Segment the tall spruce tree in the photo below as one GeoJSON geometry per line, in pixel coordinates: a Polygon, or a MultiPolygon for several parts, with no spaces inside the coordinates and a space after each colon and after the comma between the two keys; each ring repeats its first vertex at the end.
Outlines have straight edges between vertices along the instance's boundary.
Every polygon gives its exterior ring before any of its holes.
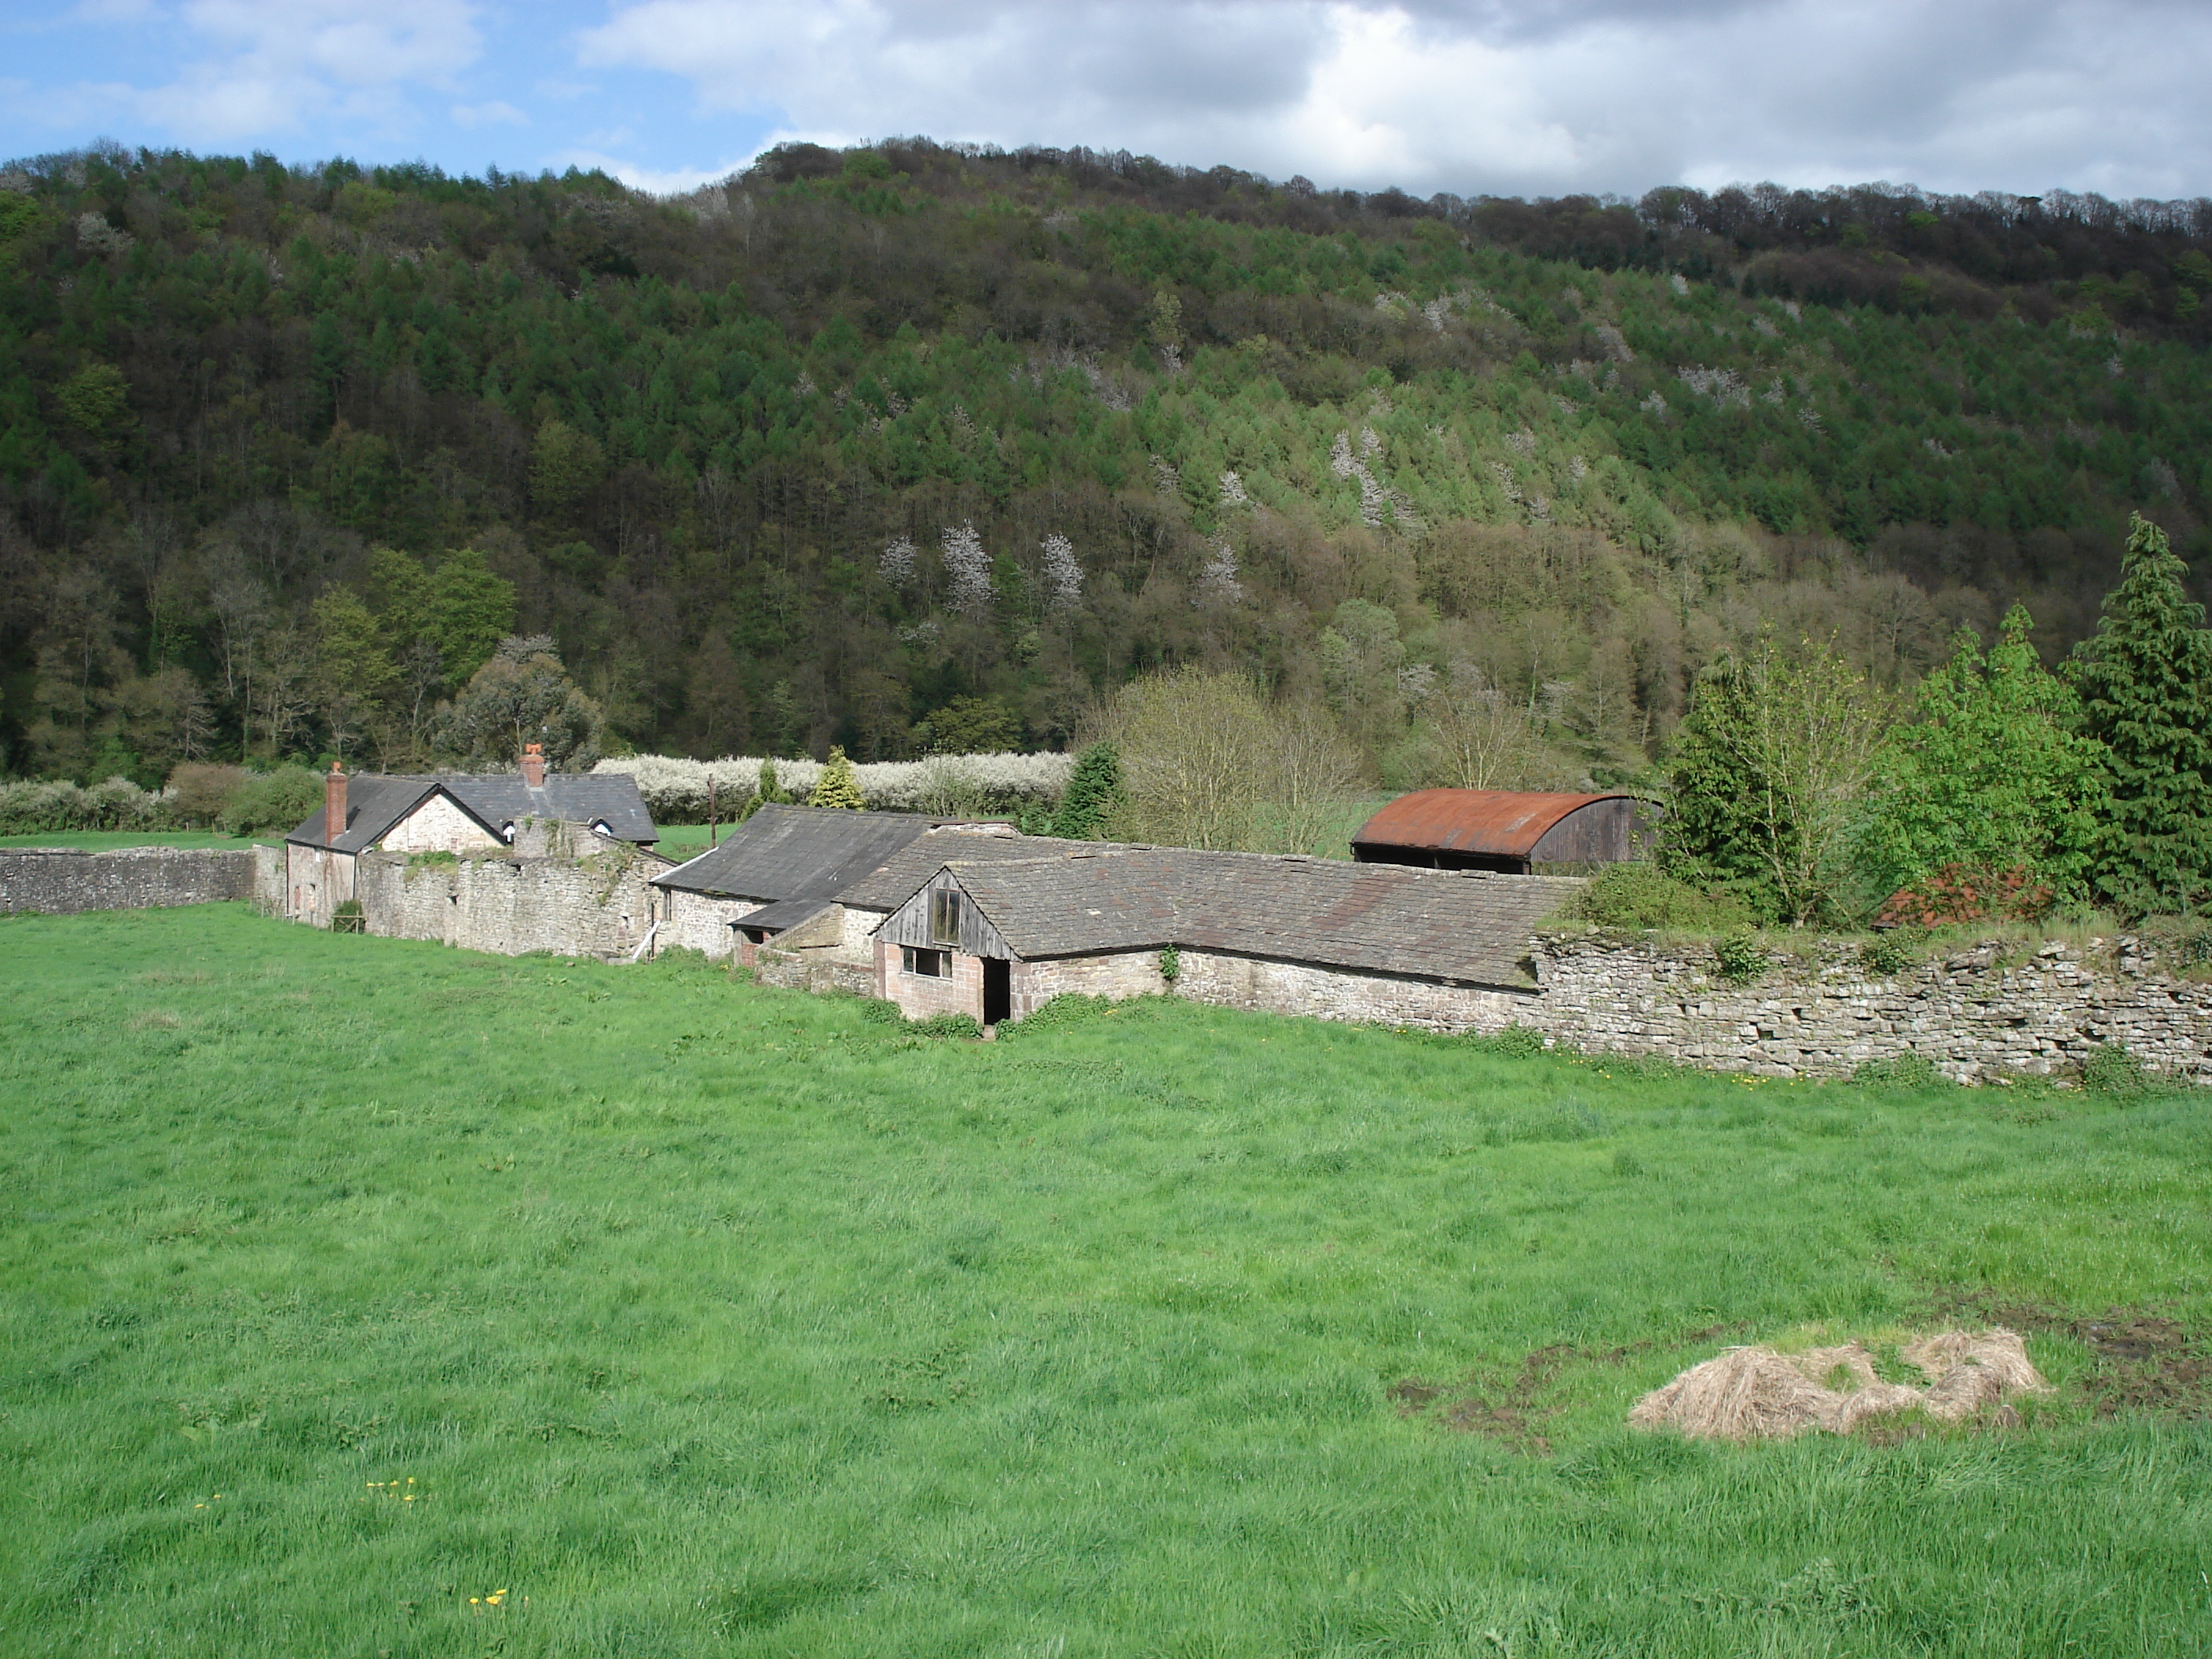
{"type": "Polygon", "coordinates": [[[1101,839],[1123,794],[1118,752],[1110,743],[1102,742],[1091,745],[1080,754],[1051,823],[1051,833],[1062,837],[1085,840],[1101,839]]]}
{"type": "Polygon", "coordinates": [[[2184,585],[2186,566],[2172,552],[2166,532],[2137,514],[2131,516],[2121,585],[2106,598],[2098,633],[2077,647],[2071,667],[2081,693],[2084,730],[2105,745],[2111,783],[2111,805],[2095,848],[2096,883],[2103,895],[2124,911],[2135,914],[2193,908],[2212,894],[2212,631],[2205,627],[2205,608],[2187,599],[2184,585]]]}

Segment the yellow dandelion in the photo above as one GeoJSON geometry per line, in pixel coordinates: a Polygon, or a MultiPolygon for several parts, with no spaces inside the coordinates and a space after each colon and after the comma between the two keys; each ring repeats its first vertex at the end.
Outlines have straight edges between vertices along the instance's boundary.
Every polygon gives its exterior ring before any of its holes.
{"type": "Polygon", "coordinates": [[[408,1476],[406,1484],[410,1485],[416,1484],[415,1478],[408,1476]]]}
{"type": "Polygon", "coordinates": [[[509,1592],[503,1588],[493,1593],[495,1598],[503,1597],[509,1592]]]}
{"type": "Polygon", "coordinates": [[[480,1604],[481,1598],[471,1596],[470,1599],[470,1602],[472,1606],[480,1604]]]}
{"type": "Polygon", "coordinates": [[[404,1495],[403,1502],[410,1502],[416,1501],[416,1495],[410,1493],[404,1495]]]}

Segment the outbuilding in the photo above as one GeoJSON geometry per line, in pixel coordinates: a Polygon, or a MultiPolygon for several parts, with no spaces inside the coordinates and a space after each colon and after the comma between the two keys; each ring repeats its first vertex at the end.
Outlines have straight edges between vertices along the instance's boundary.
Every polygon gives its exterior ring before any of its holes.
{"type": "Polygon", "coordinates": [[[1352,840],[1352,856],[1360,862],[1527,874],[1541,866],[1579,869],[1643,858],[1657,811],[1652,803],[1624,793],[1564,793],[1437,788],[1415,792],[1395,799],[1370,818],[1352,840]]]}
{"type": "Polygon", "coordinates": [[[1078,847],[1042,857],[946,861],[876,928],[877,991],[913,1018],[965,1012],[986,1025],[1023,1018],[1055,996],[1071,992],[1115,998],[1164,991],[1224,1006],[1458,1030],[1503,1029],[1531,1006],[1539,992],[1529,956],[1534,929],[1580,886],[1572,879],[1361,865],[1346,861],[1169,848],[1078,847]]]}

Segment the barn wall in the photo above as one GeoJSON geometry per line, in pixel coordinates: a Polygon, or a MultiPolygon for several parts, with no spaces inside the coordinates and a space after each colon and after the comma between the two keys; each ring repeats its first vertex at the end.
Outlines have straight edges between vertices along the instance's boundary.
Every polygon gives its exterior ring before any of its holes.
{"type": "Polygon", "coordinates": [[[1442,1031],[1488,1033],[1540,1019],[1536,994],[1459,987],[1415,979],[1186,949],[1182,951],[1175,994],[1216,1006],[1346,1021],[1412,1026],[1442,1031]]]}
{"type": "Polygon", "coordinates": [[[981,958],[963,951],[951,954],[951,975],[943,978],[907,974],[902,968],[900,944],[878,939],[875,982],[883,988],[882,994],[897,1005],[908,1018],[922,1019],[941,1013],[964,1013],[981,1022],[983,1014],[981,958]]]}
{"type": "Polygon", "coordinates": [[[456,947],[510,956],[537,952],[628,959],[656,918],[660,895],[646,879],[653,866],[642,860],[626,862],[620,854],[586,860],[461,858],[453,862],[427,862],[398,854],[374,854],[359,860],[358,890],[368,933],[382,936],[434,940],[456,947]]]}

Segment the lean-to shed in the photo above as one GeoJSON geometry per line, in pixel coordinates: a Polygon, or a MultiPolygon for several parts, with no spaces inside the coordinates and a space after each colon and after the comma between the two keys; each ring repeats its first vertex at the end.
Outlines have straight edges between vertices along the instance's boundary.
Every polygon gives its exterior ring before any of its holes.
{"type": "Polygon", "coordinates": [[[1373,816],[1352,838],[1354,859],[1363,862],[1409,865],[1433,868],[1529,873],[1535,866],[1582,866],[1629,861],[1641,857],[1656,810],[1650,803],[1626,793],[1563,793],[1436,788],[1401,796],[1373,816]]]}

